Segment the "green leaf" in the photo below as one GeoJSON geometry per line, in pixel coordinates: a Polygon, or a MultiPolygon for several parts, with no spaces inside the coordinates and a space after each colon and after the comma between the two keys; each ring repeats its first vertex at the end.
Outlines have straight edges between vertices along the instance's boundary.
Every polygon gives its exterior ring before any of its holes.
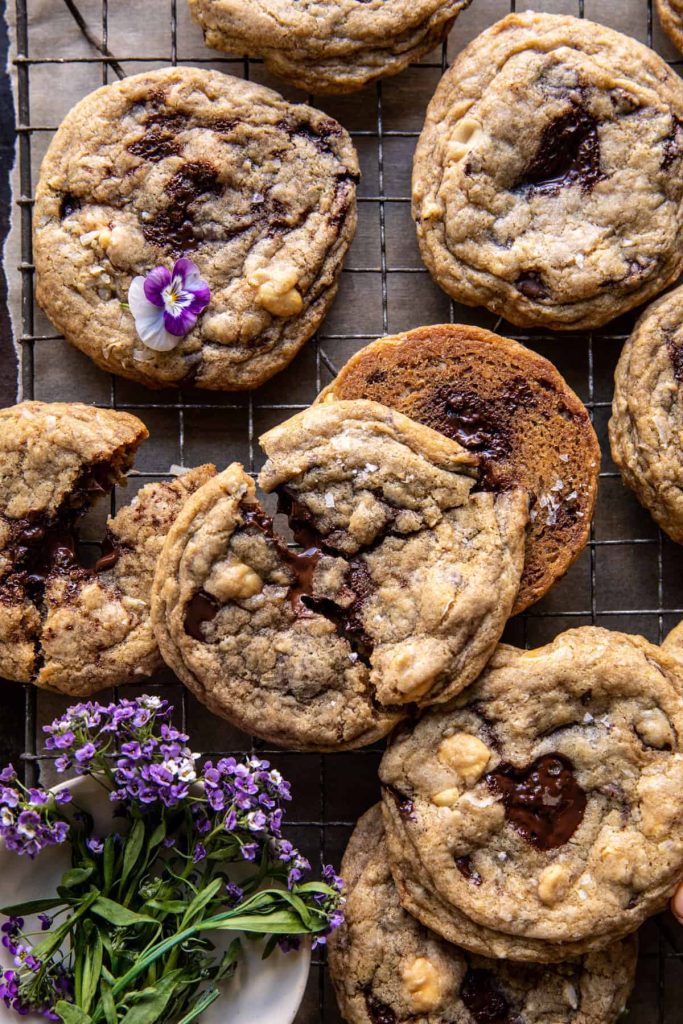
{"type": "Polygon", "coordinates": [[[220,995],[219,989],[207,989],[201,996],[193,1008],[177,1024],[190,1024],[198,1018],[220,995]]]}
{"type": "Polygon", "coordinates": [[[102,895],[92,904],[91,911],[108,922],[115,927],[129,927],[141,924],[159,924],[154,918],[134,912],[102,895]]]}
{"type": "Polygon", "coordinates": [[[166,836],[167,830],[165,821],[162,820],[157,826],[150,837],[147,846],[148,850],[153,849],[160,845],[166,836]]]}
{"type": "Polygon", "coordinates": [[[109,836],[105,841],[103,855],[103,866],[104,892],[109,893],[114,879],[114,872],[116,857],[116,841],[113,836],[109,836]]]}
{"type": "Polygon", "coordinates": [[[145,836],[145,826],[142,820],[138,819],[135,823],[130,833],[125,842],[123,862],[121,872],[121,883],[127,879],[138,860],[143,847],[145,836]]]}
{"type": "Polygon", "coordinates": [[[231,930],[249,932],[261,934],[309,934],[309,929],[301,920],[300,915],[286,909],[264,914],[242,914],[219,923],[214,920],[210,919],[195,926],[197,930],[231,930]]]}
{"type": "Polygon", "coordinates": [[[0,909],[0,914],[8,916],[27,916],[47,911],[65,905],[65,900],[57,898],[45,898],[12,905],[0,909]]]}
{"type": "Polygon", "coordinates": [[[61,890],[69,890],[77,887],[81,885],[91,877],[94,872],[94,866],[84,868],[76,868],[68,870],[63,876],[57,890],[61,895],[61,890]]]}
{"type": "Polygon", "coordinates": [[[150,899],[143,905],[153,910],[156,910],[177,915],[182,914],[188,909],[188,905],[186,901],[182,900],[166,900],[150,899]]]}
{"type": "Polygon", "coordinates": [[[179,976],[184,972],[177,970],[171,972],[160,979],[154,986],[144,990],[135,1005],[130,1008],[123,1018],[121,1024],[152,1024],[160,1020],[164,1020],[164,1010],[173,995],[179,976]]]}
{"type": "Polygon", "coordinates": [[[92,1024],[92,1019],[86,1012],[70,1003],[60,999],[55,1006],[55,1010],[65,1024],[92,1024]]]}
{"type": "Polygon", "coordinates": [[[117,1024],[118,1017],[113,997],[111,992],[111,988],[107,981],[103,979],[100,984],[100,998],[105,1018],[106,1024],[117,1024]]]}
{"type": "Polygon", "coordinates": [[[215,880],[204,889],[200,891],[187,908],[182,924],[184,926],[188,926],[195,917],[213,900],[223,886],[223,882],[220,878],[215,880]]]}
{"type": "Polygon", "coordinates": [[[100,935],[97,930],[88,948],[85,960],[81,984],[81,1004],[84,1010],[89,1010],[100,983],[103,957],[103,943],[100,935]]]}
{"type": "Polygon", "coordinates": [[[61,925],[50,932],[45,939],[36,945],[33,950],[33,955],[44,962],[60,947],[65,938],[74,928],[79,919],[88,911],[99,895],[98,891],[94,889],[80,904],[74,911],[61,925]]]}

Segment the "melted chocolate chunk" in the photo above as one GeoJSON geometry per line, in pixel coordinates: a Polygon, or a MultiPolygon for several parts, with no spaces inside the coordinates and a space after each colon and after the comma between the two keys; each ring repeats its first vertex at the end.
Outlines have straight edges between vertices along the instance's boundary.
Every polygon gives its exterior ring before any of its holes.
{"type": "Polygon", "coordinates": [[[158,162],[169,156],[180,154],[180,147],[171,129],[164,124],[157,122],[148,125],[140,138],[128,146],[128,151],[132,154],[150,162],[158,162]]]}
{"type": "Polygon", "coordinates": [[[485,399],[474,390],[459,391],[449,387],[441,389],[424,412],[426,422],[456,441],[469,451],[480,457],[479,482],[481,487],[488,490],[500,490],[515,484],[515,480],[509,474],[504,464],[511,456],[514,443],[514,418],[519,408],[528,410],[536,404],[537,396],[526,380],[520,377],[511,379],[495,397],[485,399]]]}
{"type": "Polygon", "coordinates": [[[597,120],[582,106],[575,103],[566,113],[557,118],[544,128],[536,154],[515,186],[515,191],[553,195],[563,188],[578,184],[584,192],[590,192],[597,183],[606,177],[600,167],[600,144],[597,120]]]}
{"type": "Polygon", "coordinates": [[[382,783],[383,788],[390,793],[397,807],[400,816],[406,819],[413,819],[414,804],[413,800],[393,785],[382,783]]]}
{"type": "Polygon", "coordinates": [[[541,301],[549,298],[549,292],[543,281],[541,274],[535,271],[529,271],[520,275],[515,282],[515,286],[520,293],[533,301],[541,301]]]}
{"type": "Polygon", "coordinates": [[[112,542],[111,538],[107,536],[102,545],[100,557],[96,562],[94,568],[94,572],[97,573],[109,570],[116,564],[120,555],[120,551],[116,545],[112,542]]]}
{"type": "Polygon", "coordinates": [[[77,197],[70,193],[64,193],[60,203],[60,219],[64,219],[73,215],[81,206],[81,202],[77,197]]]}
{"type": "Polygon", "coordinates": [[[334,150],[330,144],[329,140],[340,135],[342,130],[340,125],[333,119],[325,119],[320,124],[320,130],[317,130],[310,125],[284,119],[277,124],[276,128],[287,134],[291,138],[299,137],[312,143],[318,151],[327,155],[335,156],[334,150]]]}
{"type": "Polygon", "coordinates": [[[397,1017],[394,1011],[385,1003],[378,999],[368,990],[365,994],[366,1009],[371,1021],[375,1024],[397,1024],[397,1017]]]}
{"type": "Polygon", "coordinates": [[[470,856],[464,856],[462,857],[456,858],[455,863],[458,870],[466,879],[476,886],[480,886],[482,883],[482,879],[479,873],[474,869],[470,856]]]}
{"type": "MultiPolygon", "coordinates": [[[[244,526],[257,529],[273,543],[281,560],[294,576],[294,581],[290,586],[288,596],[292,609],[297,616],[302,618],[311,617],[313,610],[306,600],[312,597],[313,579],[316,567],[323,553],[317,545],[311,544],[301,553],[292,551],[282,539],[274,533],[272,521],[258,506],[250,506],[244,515],[244,526]]],[[[308,538],[298,542],[306,544],[308,539],[308,538]]]]}
{"type": "Polygon", "coordinates": [[[567,843],[582,821],[587,802],[586,795],[574,777],[572,762],[561,753],[541,756],[531,765],[521,768],[504,763],[485,777],[489,790],[502,798],[507,818],[528,843],[541,850],[555,849],[567,843]]]}
{"type": "Polygon", "coordinates": [[[149,222],[144,224],[142,228],[144,236],[148,242],[177,256],[196,248],[202,242],[197,235],[193,221],[194,205],[201,199],[210,195],[219,195],[223,190],[218,178],[218,172],[210,164],[202,162],[186,163],[170,180],[164,189],[168,199],[168,205],[149,222]]]}
{"type": "Polygon", "coordinates": [[[184,628],[186,633],[201,642],[206,642],[201,628],[203,623],[212,621],[219,611],[220,605],[211,595],[204,591],[198,591],[187,604],[184,617],[184,628]]]}
{"type": "Polygon", "coordinates": [[[666,341],[667,349],[672,365],[675,380],[679,383],[683,383],[683,344],[677,341],[676,336],[672,333],[667,333],[666,341]]]}
{"type": "Polygon", "coordinates": [[[467,972],[460,988],[460,997],[476,1024],[514,1024],[514,1020],[511,1016],[509,1002],[500,989],[492,972],[484,969],[474,969],[470,968],[467,972]]]}

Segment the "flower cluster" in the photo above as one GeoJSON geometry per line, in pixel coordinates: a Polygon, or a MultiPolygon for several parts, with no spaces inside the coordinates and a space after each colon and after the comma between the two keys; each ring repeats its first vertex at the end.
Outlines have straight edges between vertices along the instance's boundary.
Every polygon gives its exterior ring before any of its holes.
{"type": "Polygon", "coordinates": [[[135,802],[145,805],[160,802],[169,808],[175,806],[187,798],[191,786],[197,779],[195,762],[199,755],[193,754],[187,746],[188,736],[178,731],[170,722],[172,709],[165,700],[153,696],[144,696],[134,700],[124,700],[104,706],[94,702],[75,705],[63,716],[44,728],[47,734],[46,749],[61,752],[55,763],[59,773],[72,768],[79,774],[107,773],[113,785],[111,800],[117,802],[135,802]]]}
{"type": "Polygon", "coordinates": [[[51,1021],[62,1020],[52,1008],[59,999],[72,999],[73,987],[70,977],[60,964],[52,963],[46,965],[34,955],[32,947],[22,932],[24,922],[23,918],[11,917],[2,926],[2,944],[13,959],[14,968],[5,970],[0,975],[0,998],[8,1008],[23,1016],[33,1013],[51,1021]]]}
{"type": "Polygon", "coordinates": [[[27,788],[19,780],[13,766],[9,765],[0,774],[0,835],[8,849],[33,858],[45,847],[64,843],[68,836],[69,826],[65,821],[55,817],[55,806],[70,802],[71,794],[67,788],[53,795],[39,788],[27,788]]]}
{"type": "MultiPolygon", "coordinates": [[[[277,769],[270,769],[270,763],[253,756],[240,763],[233,757],[223,758],[215,764],[210,761],[205,763],[201,777],[209,807],[219,819],[224,828],[239,840],[241,857],[252,862],[261,854],[265,845],[273,858],[288,865],[288,885],[290,889],[310,868],[310,864],[281,834],[283,815],[282,801],[291,800],[290,788],[277,769]]],[[[195,810],[198,832],[208,831],[211,825],[206,812],[195,810]]]]}

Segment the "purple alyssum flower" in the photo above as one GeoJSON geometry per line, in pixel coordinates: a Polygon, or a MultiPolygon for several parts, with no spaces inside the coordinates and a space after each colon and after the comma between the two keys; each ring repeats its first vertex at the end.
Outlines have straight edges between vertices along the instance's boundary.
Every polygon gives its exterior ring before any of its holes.
{"type": "Polygon", "coordinates": [[[191,331],[200,315],[209,304],[211,293],[207,282],[202,279],[198,267],[191,261],[184,258],[178,260],[170,272],[165,266],[157,266],[146,275],[133,278],[128,293],[128,304],[135,321],[136,330],[143,344],[154,351],[170,351],[178,345],[181,338],[191,331]]]}

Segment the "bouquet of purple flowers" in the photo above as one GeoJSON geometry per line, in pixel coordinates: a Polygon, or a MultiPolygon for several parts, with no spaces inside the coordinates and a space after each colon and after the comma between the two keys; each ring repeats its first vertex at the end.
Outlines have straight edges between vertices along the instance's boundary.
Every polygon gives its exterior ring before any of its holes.
{"type": "Polygon", "coordinates": [[[150,1024],[173,1021],[184,1024],[194,1021],[220,995],[217,983],[229,977],[237,965],[242,943],[236,938],[225,952],[217,952],[208,935],[223,930],[266,937],[265,957],[277,946],[291,950],[307,934],[317,946],[342,920],[342,883],[330,865],[323,868],[323,881],[305,881],[311,865],[282,834],[283,802],[290,799],[289,784],[267,762],[250,755],[241,761],[231,757],[197,767],[198,756],[187,747],[188,737],[172,726],[170,705],[157,697],[145,696],[104,706],[94,702],[75,705],[45,729],[47,750],[57,753],[56,770],[91,776],[106,790],[119,831],[97,836],[92,819],[67,787],[54,792],[23,786],[11,764],[0,773],[0,835],[8,849],[33,858],[48,846],[70,843],[73,862],[53,896],[3,908],[2,942],[13,958],[15,968],[5,971],[0,982],[0,998],[20,1015],[32,1012],[66,1024],[150,1024]],[[24,917],[37,915],[42,933],[32,937],[24,931],[24,917]],[[240,863],[239,884],[229,870],[240,863]]]}

